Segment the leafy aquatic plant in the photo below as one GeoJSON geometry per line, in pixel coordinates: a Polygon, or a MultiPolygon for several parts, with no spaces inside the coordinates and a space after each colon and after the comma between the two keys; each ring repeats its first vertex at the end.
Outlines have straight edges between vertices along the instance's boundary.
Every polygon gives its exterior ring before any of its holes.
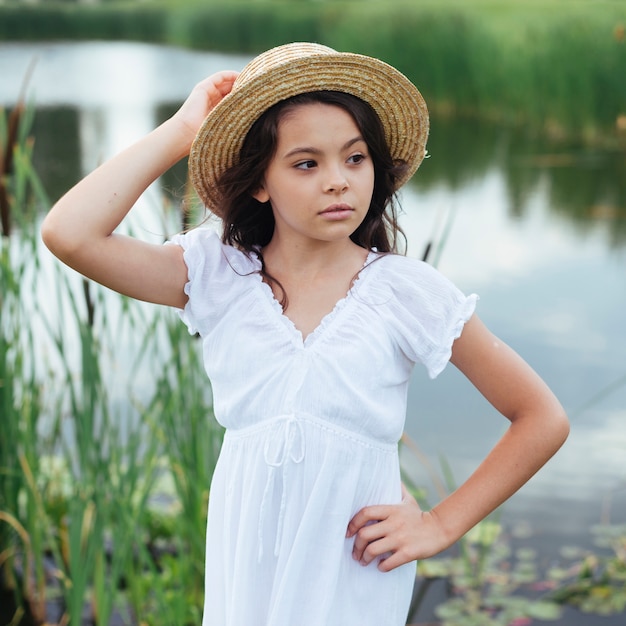
{"type": "MultiPolygon", "coordinates": [[[[534,550],[527,548],[513,549],[503,530],[498,511],[479,523],[443,555],[417,562],[417,591],[409,615],[416,615],[434,581],[443,582],[448,598],[436,607],[435,614],[442,626],[524,626],[531,623],[531,619],[556,620],[561,616],[561,606],[548,595],[538,596],[537,589],[542,587],[534,550]]],[[[444,457],[439,458],[440,470],[436,470],[414,442],[405,434],[402,441],[404,446],[428,471],[439,497],[443,498],[456,488],[452,470],[444,457]]],[[[405,472],[403,478],[422,506],[430,509],[424,490],[417,487],[412,481],[410,475],[405,472]]]]}
{"type": "Polygon", "coordinates": [[[552,568],[549,573],[550,578],[559,586],[553,595],[553,599],[561,604],[574,606],[582,612],[606,616],[620,614],[626,612],[626,525],[599,525],[591,529],[595,544],[600,550],[587,550],[576,547],[563,548],[562,553],[565,560],[565,566],[552,568]]]}
{"type": "Polygon", "coordinates": [[[530,624],[533,619],[540,619],[546,621],[559,619],[562,608],[548,595],[538,596],[535,590],[541,577],[537,567],[535,551],[528,548],[513,550],[503,536],[501,524],[492,520],[487,520],[480,523],[460,541],[461,552],[459,556],[448,556],[419,562],[418,575],[426,579],[445,579],[450,598],[435,608],[435,615],[441,620],[442,626],[504,626],[530,624]]]}

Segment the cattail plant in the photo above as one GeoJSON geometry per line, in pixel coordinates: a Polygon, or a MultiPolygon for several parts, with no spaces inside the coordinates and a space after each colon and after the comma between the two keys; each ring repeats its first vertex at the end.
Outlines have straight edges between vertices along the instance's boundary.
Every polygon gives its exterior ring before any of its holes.
{"type": "Polygon", "coordinates": [[[45,198],[31,162],[33,142],[29,135],[34,111],[21,97],[10,115],[0,111],[0,220],[2,227],[0,242],[0,419],[3,433],[0,437],[0,574],[0,586],[13,591],[18,605],[27,604],[34,616],[42,617],[44,578],[43,556],[44,552],[42,529],[32,511],[32,501],[27,494],[23,463],[27,463],[33,475],[38,475],[39,451],[34,448],[38,438],[38,424],[43,410],[37,371],[36,340],[30,323],[37,311],[26,311],[24,294],[31,294],[36,290],[37,274],[37,238],[31,217],[35,206],[45,198]],[[10,236],[14,226],[20,230],[20,242],[10,236]]]}

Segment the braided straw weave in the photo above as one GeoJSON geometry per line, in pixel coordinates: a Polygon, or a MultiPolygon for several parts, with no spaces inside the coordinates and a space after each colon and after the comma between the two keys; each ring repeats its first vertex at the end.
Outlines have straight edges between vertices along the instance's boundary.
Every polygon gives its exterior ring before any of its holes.
{"type": "Polygon", "coordinates": [[[424,158],[429,126],[427,107],[419,91],[404,75],[391,66],[375,58],[351,53],[340,53],[323,45],[308,43],[292,43],[274,48],[253,59],[239,74],[230,93],[210,112],[200,128],[192,146],[189,158],[189,169],[191,180],[201,200],[213,212],[220,216],[220,198],[216,188],[216,181],[225,170],[235,164],[246,135],[255,121],[269,108],[280,101],[302,93],[325,90],[345,92],[360,98],[371,105],[381,120],[392,157],[405,162],[409,166],[398,187],[404,184],[415,172],[424,158]]]}

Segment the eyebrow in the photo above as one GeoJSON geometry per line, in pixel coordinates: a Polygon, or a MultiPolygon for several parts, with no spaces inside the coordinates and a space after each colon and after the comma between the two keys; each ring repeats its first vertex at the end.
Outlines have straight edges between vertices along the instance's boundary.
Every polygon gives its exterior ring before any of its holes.
{"type": "MultiPolygon", "coordinates": [[[[291,150],[282,157],[286,159],[290,158],[299,154],[310,154],[317,155],[322,154],[323,151],[318,148],[305,146],[297,147],[291,150]]],[[[341,147],[341,151],[348,149],[358,142],[365,142],[362,136],[358,136],[349,140],[341,147]]]]}

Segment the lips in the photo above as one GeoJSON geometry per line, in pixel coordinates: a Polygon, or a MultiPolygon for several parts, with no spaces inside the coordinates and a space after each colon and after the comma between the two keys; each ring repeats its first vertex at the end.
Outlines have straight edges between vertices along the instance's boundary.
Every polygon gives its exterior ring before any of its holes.
{"type": "Polygon", "coordinates": [[[351,206],[347,204],[342,203],[340,204],[336,204],[330,205],[319,214],[327,218],[334,219],[342,219],[351,216],[355,210],[351,206]]]}

